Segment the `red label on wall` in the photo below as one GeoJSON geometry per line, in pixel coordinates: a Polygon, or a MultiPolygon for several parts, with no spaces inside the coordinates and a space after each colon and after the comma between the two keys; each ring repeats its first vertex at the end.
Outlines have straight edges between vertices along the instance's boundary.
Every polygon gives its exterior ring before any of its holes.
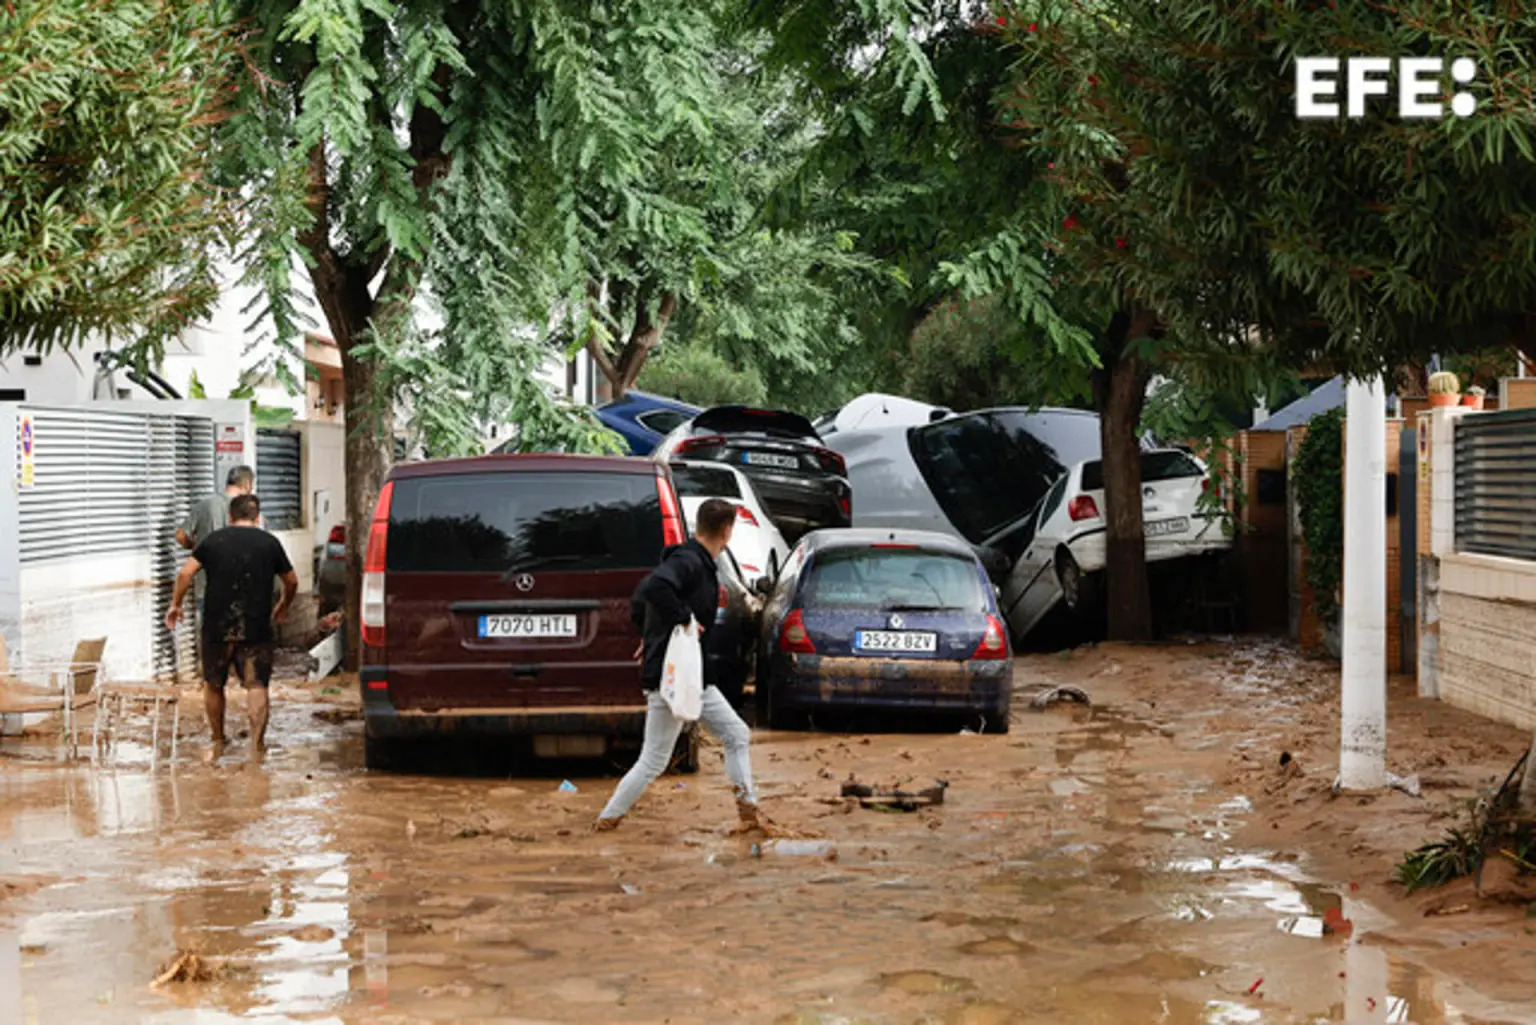
{"type": "Polygon", "coordinates": [[[218,441],[216,444],[216,451],[219,452],[239,453],[243,451],[243,441],[218,441]]]}

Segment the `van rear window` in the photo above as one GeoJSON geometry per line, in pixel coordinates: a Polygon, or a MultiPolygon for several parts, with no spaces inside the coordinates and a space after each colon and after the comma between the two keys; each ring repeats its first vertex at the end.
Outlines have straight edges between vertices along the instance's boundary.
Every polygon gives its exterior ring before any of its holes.
{"type": "Polygon", "coordinates": [[[651,568],[658,564],[663,546],[663,528],[655,478],[649,475],[557,472],[553,473],[501,473],[412,478],[396,480],[387,550],[387,570],[394,572],[433,572],[582,571],[651,568]]]}
{"type": "Polygon", "coordinates": [[[959,416],[910,430],[911,452],[930,489],[952,523],[973,543],[980,544],[1032,511],[1056,479],[1071,464],[1099,456],[1099,425],[1096,417],[1074,413],[997,410],[959,416]]]}

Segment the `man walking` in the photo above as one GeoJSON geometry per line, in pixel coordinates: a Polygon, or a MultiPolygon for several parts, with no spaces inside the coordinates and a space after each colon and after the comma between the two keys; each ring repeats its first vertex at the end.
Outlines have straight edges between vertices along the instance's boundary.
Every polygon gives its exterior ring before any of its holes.
{"type": "MultiPolygon", "coordinates": [[[[666,770],[683,726],[659,693],[667,646],[674,628],[696,621],[701,629],[701,648],[714,624],[719,590],[715,560],[730,542],[738,507],[717,498],[703,502],[696,516],[696,537],[665,552],[661,563],[639,586],[632,597],[631,615],[641,634],[643,655],[641,685],[648,699],[643,748],[637,762],[621,781],[593,828],[601,831],[615,828],[650,784],[666,770]]],[[[735,791],[738,812],[744,825],[761,828],[763,824],[752,779],[749,750],[750,731],[712,680],[706,659],[701,724],[720,740],[725,750],[725,769],[735,791]]]]}
{"type": "Polygon", "coordinates": [[[274,621],[282,621],[297,591],[298,579],[284,550],[275,537],[260,528],[260,503],[254,494],[242,494],[229,501],[229,526],[213,531],[198,544],[177,577],[166,624],[173,632],[181,617],[183,602],[196,574],[205,570],[207,577],[200,642],[206,710],[212,734],[210,760],[220,757],[224,748],[224,686],[233,667],[247,691],[253,754],[262,753],[269,712],[269,688],[275,639],[274,621]],[[280,578],[283,595],[273,607],[274,583],[280,578]]]}
{"type": "MultiPolygon", "coordinates": [[[[194,503],[181,527],[177,529],[176,538],[179,545],[189,552],[195,550],[202,541],[218,530],[228,526],[229,503],[238,496],[251,494],[254,489],[255,474],[251,466],[239,465],[227,472],[225,492],[208,495],[194,503]]],[[[206,590],[206,574],[200,573],[196,576],[194,591],[195,609],[200,617],[206,590]]],[[[194,625],[201,631],[201,618],[194,617],[194,625]]]]}

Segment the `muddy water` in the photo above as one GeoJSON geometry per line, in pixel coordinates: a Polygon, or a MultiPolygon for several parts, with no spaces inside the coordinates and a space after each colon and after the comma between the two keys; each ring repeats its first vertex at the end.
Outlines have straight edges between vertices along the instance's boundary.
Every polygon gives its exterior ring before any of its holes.
{"type": "MultiPolygon", "coordinates": [[[[836,856],[754,855],[750,840],[728,836],[730,805],[713,752],[698,777],[665,777],[622,831],[597,837],[583,833],[614,781],[582,777],[574,794],[557,793],[558,777],[504,780],[376,776],[361,770],[356,722],[325,723],[302,705],[277,708],[267,763],[183,764],[173,773],[126,758],[117,770],[66,769],[8,746],[0,771],[0,1025],[25,1022],[444,1021],[871,1023],[1238,1023],[1261,1022],[1459,1023],[1532,1021],[1529,1005],[1498,1004],[1466,982],[1436,975],[1383,941],[1394,921],[1356,896],[1349,880],[1320,878],[1304,854],[1238,843],[1255,797],[1220,782],[1235,737],[1208,728],[1237,696],[1212,689],[1208,708],[1162,706],[1108,678],[1098,679],[1098,708],[1019,712],[1009,736],[762,734],[755,755],[768,809],[778,819],[823,835],[836,856]],[[908,814],[853,810],[827,802],[851,773],[868,782],[951,782],[943,807],[908,814]],[[210,982],[148,986],[176,950],[196,950],[216,970],[210,982]]],[[[1289,700],[1278,697],[1258,712],[1284,719],[1289,700]]],[[[1250,680],[1244,718],[1267,692],[1250,680]]]]}

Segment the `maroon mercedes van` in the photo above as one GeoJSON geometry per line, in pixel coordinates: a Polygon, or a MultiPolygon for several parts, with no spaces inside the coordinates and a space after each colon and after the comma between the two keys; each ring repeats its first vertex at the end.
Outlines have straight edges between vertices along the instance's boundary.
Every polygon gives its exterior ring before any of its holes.
{"type": "Polygon", "coordinates": [[[645,709],[635,652],[639,639],[630,619],[630,597],[641,579],[658,564],[664,547],[685,540],[684,520],[666,467],[632,458],[555,455],[494,455],[486,457],[401,464],[390,471],[379,497],[367,543],[361,601],[366,765],[372,769],[395,766],[410,739],[466,733],[522,734],[532,738],[533,754],[543,757],[598,757],[617,747],[636,746],[643,732],[645,709]]]}

